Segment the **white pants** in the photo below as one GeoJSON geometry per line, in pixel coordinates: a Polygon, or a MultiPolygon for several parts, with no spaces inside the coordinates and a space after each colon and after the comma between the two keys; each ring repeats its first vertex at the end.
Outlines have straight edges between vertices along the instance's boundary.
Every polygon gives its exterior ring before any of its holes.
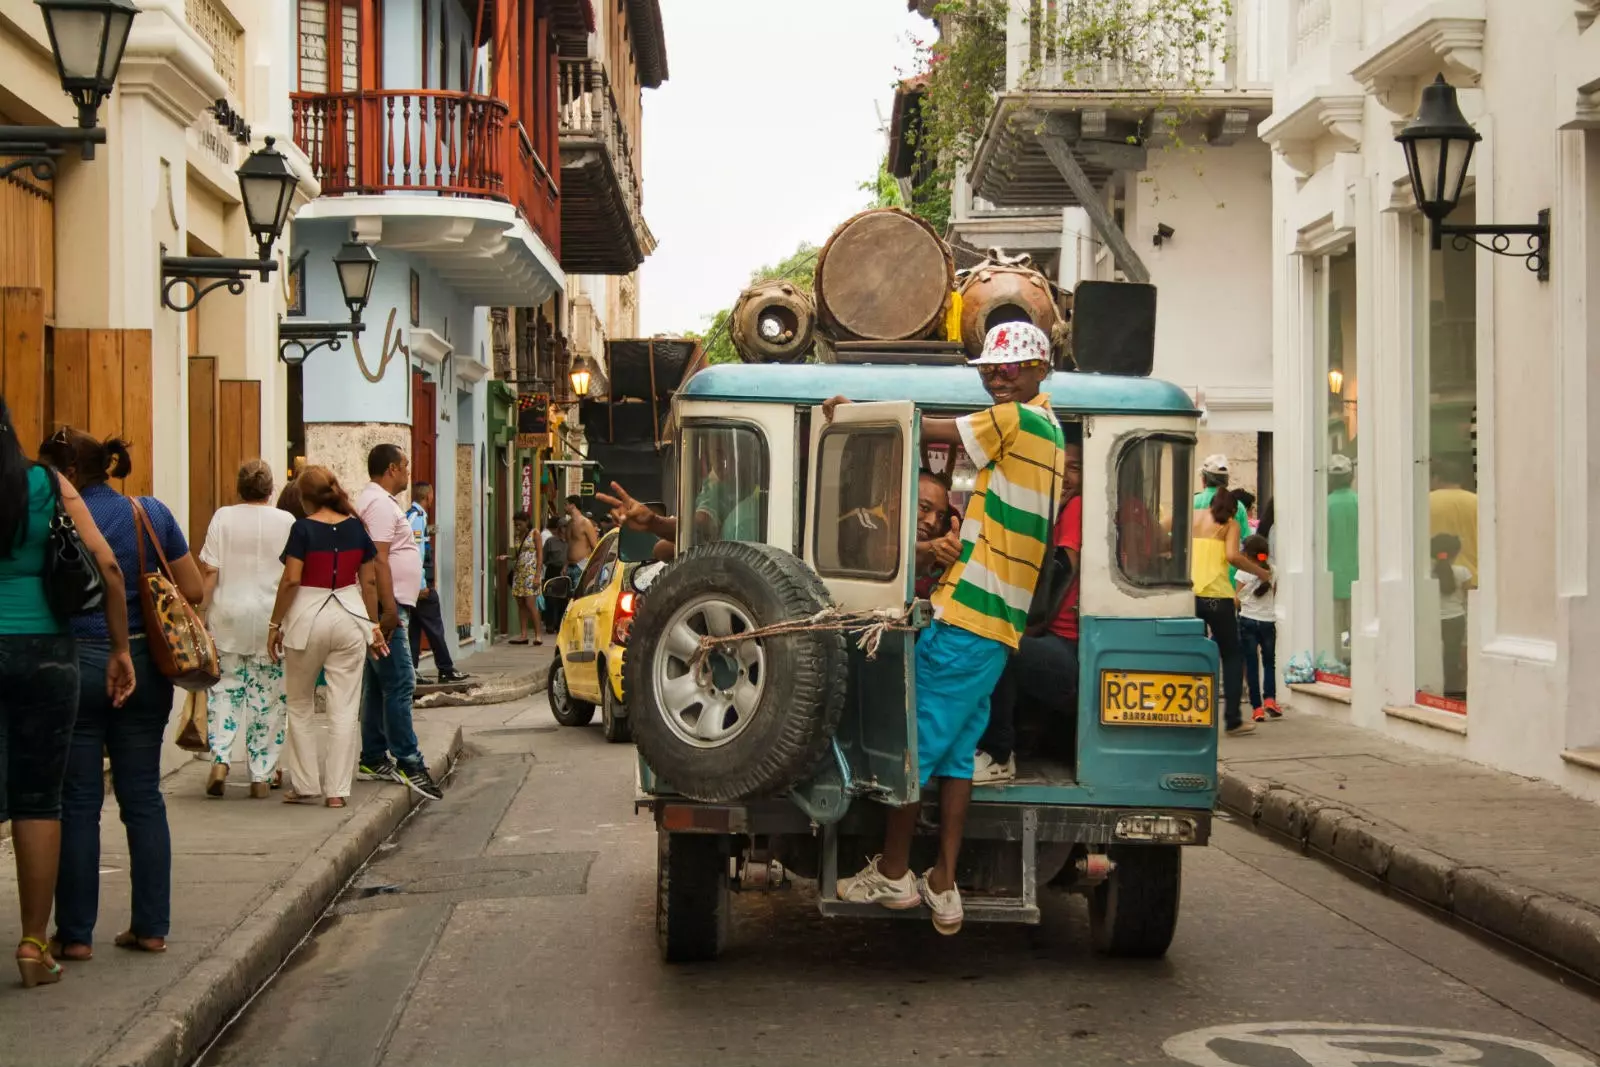
{"type": "Polygon", "coordinates": [[[286,703],[283,665],[274,663],[265,655],[246,655],[224,652],[219,655],[222,679],[210,692],[207,720],[208,738],[213,762],[228,765],[237,734],[244,730],[251,782],[269,782],[276,768],[285,739],[286,703]]]}
{"type": "Polygon", "coordinates": [[[287,649],[285,654],[289,728],[283,759],[290,785],[296,794],[346,798],[350,793],[359,753],[359,721],[369,629],[334,603],[317,613],[303,650],[287,649]],[[318,729],[314,719],[316,686],[320,671],[327,680],[327,748],[325,761],[319,760],[318,729]]]}

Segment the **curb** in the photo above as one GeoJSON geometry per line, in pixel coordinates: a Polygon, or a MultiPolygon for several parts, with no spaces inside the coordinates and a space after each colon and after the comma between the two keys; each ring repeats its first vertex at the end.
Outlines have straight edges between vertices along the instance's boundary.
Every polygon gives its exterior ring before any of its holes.
{"type": "Polygon", "coordinates": [[[1400,830],[1355,809],[1272,780],[1253,776],[1225,767],[1220,772],[1219,805],[1249,820],[1257,831],[1271,831],[1292,840],[1304,852],[1367,875],[1385,885],[1594,980],[1600,980],[1600,910],[1589,904],[1521,885],[1492,870],[1458,861],[1421,845],[1400,830]]]}
{"type": "MultiPolygon", "coordinates": [[[[302,863],[287,882],[274,891],[207,952],[185,976],[162,992],[135,1023],[113,1039],[112,1048],[93,1060],[98,1067],[179,1067],[193,1062],[206,1045],[276,972],[353,875],[419,802],[409,790],[388,790],[364,806],[302,863]]],[[[431,767],[448,768],[458,757],[462,747],[461,729],[455,728],[444,746],[425,754],[431,767]]]]}
{"type": "Polygon", "coordinates": [[[506,677],[456,692],[437,691],[416,697],[413,702],[414,707],[423,709],[445,707],[475,706],[505,703],[523,699],[545,688],[549,670],[548,666],[527,674],[506,677]]]}

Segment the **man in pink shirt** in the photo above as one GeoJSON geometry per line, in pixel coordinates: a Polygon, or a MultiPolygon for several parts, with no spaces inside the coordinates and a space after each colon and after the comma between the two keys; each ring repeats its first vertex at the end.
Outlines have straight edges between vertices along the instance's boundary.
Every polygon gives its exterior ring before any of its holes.
{"type": "MultiPolygon", "coordinates": [[[[354,505],[377,549],[379,598],[382,628],[387,636],[407,628],[422,585],[423,561],[410,523],[396,495],[410,483],[409,459],[398,446],[383,443],[370,450],[368,461],[370,481],[360,492],[354,505]]],[[[442,799],[442,792],[425,767],[413,727],[412,710],[415,676],[407,640],[390,640],[388,654],[368,661],[362,721],[362,748],[357,777],[369,781],[387,780],[403,784],[429,799],[442,799]]]]}

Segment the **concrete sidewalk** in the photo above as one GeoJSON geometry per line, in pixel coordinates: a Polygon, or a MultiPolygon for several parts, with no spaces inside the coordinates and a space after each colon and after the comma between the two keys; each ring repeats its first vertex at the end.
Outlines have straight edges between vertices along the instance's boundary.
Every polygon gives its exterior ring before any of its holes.
{"type": "Polygon", "coordinates": [[[1595,848],[1600,809],[1546,784],[1420,750],[1317,715],[1290,710],[1282,721],[1263,724],[1250,736],[1222,741],[1221,804],[1264,829],[1300,843],[1302,849],[1341,864],[1584,975],[1600,981],[1600,849],[1595,848]]]}
{"type": "MultiPolygon", "coordinates": [[[[503,639],[490,646],[460,657],[455,662],[456,669],[473,676],[465,683],[418,686],[414,704],[421,708],[496,704],[519,700],[543,690],[550,666],[556,654],[554,637],[546,635],[543,645],[510,645],[503,639]]],[[[424,653],[418,669],[426,676],[435,676],[436,670],[431,653],[424,653]]]]}
{"type": "MultiPolygon", "coordinates": [[[[116,950],[111,939],[127,925],[129,911],[126,844],[113,799],[108,796],[102,819],[102,891],[94,961],[70,965],[60,985],[26,991],[12,978],[0,978],[0,1040],[6,1067],[56,1067],[93,1064],[102,1067],[180,1067],[188,1063],[283,962],[352,875],[414,807],[417,797],[401,785],[357,783],[348,808],[288,807],[276,791],[266,800],[250,800],[243,765],[237,765],[225,799],[203,796],[206,763],[185,759],[163,782],[173,840],[173,928],[165,955],[150,955],[116,950]]],[[[418,718],[416,728],[424,754],[435,775],[442,777],[458,754],[462,738],[457,725],[418,718]]],[[[0,846],[0,928],[15,932],[17,908],[14,862],[8,842],[0,846]]]]}

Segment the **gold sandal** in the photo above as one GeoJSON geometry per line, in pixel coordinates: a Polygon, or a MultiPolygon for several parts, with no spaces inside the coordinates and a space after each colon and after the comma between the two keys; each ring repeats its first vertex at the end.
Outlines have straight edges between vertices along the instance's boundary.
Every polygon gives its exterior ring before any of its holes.
{"type": "Polygon", "coordinates": [[[61,965],[49,958],[49,944],[36,938],[26,937],[19,942],[18,953],[26,946],[32,946],[38,949],[40,957],[36,958],[17,955],[16,960],[23,986],[27,988],[60,982],[62,975],[61,965]]]}

